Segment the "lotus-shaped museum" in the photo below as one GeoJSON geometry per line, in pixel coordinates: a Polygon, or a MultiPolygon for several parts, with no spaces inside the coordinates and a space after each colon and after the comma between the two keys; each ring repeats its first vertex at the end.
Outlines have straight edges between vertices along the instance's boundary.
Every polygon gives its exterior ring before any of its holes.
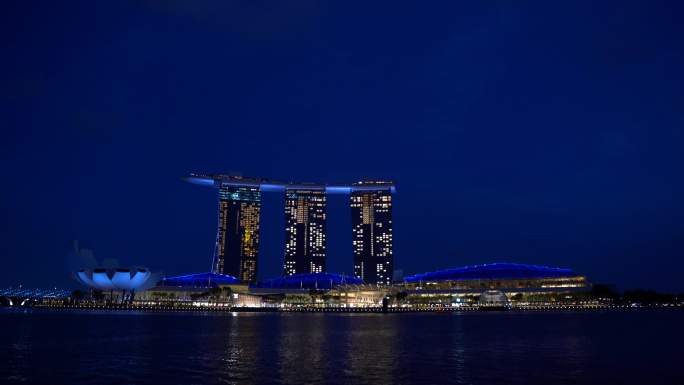
{"type": "Polygon", "coordinates": [[[148,268],[140,267],[133,268],[104,268],[82,269],[77,272],[76,277],[80,282],[92,288],[102,290],[123,290],[134,291],[146,289],[154,285],[156,280],[152,279],[153,275],[148,268]]]}

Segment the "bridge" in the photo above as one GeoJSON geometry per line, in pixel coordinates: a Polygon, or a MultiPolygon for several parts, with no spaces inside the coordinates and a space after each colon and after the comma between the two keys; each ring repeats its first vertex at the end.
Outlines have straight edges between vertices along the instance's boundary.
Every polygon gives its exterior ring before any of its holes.
{"type": "Polygon", "coordinates": [[[29,288],[19,287],[13,288],[11,287],[0,289],[0,298],[3,298],[0,302],[2,305],[17,306],[24,306],[27,302],[31,301],[47,299],[59,299],[71,297],[71,291],[62,289],[53,288],[49,289],[35,288],[29,288]]]}

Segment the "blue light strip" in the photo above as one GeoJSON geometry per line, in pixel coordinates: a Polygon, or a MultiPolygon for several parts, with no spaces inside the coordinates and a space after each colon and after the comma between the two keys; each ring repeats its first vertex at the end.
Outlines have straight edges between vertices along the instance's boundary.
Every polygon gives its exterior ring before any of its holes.
{"type": "Polygon", "coordinates": [[[159,282],[158,286],[167,287],[206,287],[204,288],[213,287],[220,285],[237,284],[241,281],[237,278],[232,276],[213,273],[200,273],[196,274],[192,274],[188,275],[164,278],[159,282]]]}
{"type": "Polygon", "coordinates": [[[188,182],[199,185],[210,186],[214,186],[214,183],[215,184],[213,179],[206,178],[192,177],[188,177],[184,179],[188,182]]]}
{"type": "Polygon", "coordinates": [[[435,281],[456,280],[476,280],[499,279],[551,278],[579,276],[572,269],[510,263],[493,263],[491,264],[475,265],[418,274],[404,278],[405,282],[435,281]]]}

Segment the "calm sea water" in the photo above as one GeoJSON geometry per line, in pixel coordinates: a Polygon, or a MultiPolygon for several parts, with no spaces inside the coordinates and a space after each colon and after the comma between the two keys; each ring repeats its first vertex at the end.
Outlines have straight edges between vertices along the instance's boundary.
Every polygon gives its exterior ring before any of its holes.
{"type": "Polygon", "coordinates": [[[523,312],[445,314],[276,314],[272,313],[174,314],[56,311],[21,312],[0,310],[0,383],[49,384],[276,384],[354,384],[575,384],[579,383],[624,384],[684,384],[684,311],[613,311],[541,313],[523,312]]]}

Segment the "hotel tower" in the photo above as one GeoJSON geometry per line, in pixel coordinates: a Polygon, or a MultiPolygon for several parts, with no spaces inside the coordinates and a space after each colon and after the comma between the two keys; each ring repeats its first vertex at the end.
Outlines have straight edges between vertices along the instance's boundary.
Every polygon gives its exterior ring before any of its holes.
{"type": "Polygon", "coordinates": [[[245,282],[256,282],[258,251],[259,253],[259,230],[261,203],[261,193],[258,186],[227,186],[219,188],[218,226],[212,271],[216,273],[234,276],[245,282]]]}
{"type": "Polygon", "coordinates": [[[286,221],[284,275],[290,275],[308,273],[320,273],[326,271],[326,194],[324,189],[314,190],[286,189],[285,194],[285,223],[286,221]]]}
{"type": "MultiPolygon", "coordinates": [[[[354,275],[367,283],[382,285],[391,285],[394,269],[393,256],[392,201],[391,188],[372,190],[355,190],[353,187],[350,196],[350,204],[352,216],[352,242],[354,257],[354,275]]],[[[359,182],[356,186],[363,186],[376,185],[378,182],[359,182]]]]}
{"type": "Polygon", "coordinates": [[[259,228],[262,192],[282,192],[285,197],[285,248],[283,268],[284,275],[288,275],[326,272],[326,207],[328,194],[349,194],[352,219],[352,231],[353,269],[354,275],[369,284],[388,285],[392,283],[393,267],[392,210],[392,195],[395,190],[394,183],[386,181],[367,181],[341,185],[283,182],[229,175],[192,174],[184,179],[191,183],[214,187],[219,193],[218,225],[212,271],[221,274],[234,276],[245,282],[254,283],[257,278],[259,243],[259,228]]]}

